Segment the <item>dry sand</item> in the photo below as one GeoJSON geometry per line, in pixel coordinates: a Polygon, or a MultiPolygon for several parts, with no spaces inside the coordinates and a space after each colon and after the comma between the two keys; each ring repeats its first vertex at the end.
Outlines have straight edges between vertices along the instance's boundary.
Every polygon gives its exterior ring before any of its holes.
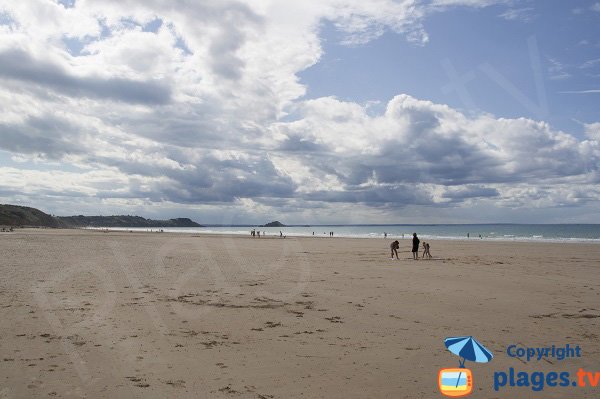
{"type": "Polygon", "coordinates": [[[52,397],[125,398],[439,398],[437,375],[439,368],[458,366],[458,358],[446,350],[442,340],[448,336],[473,335],[496,354],[489,364],[466,363],[474,372],[474,398],[600,398],[600,388],[547,388],[539,393],[527,388],[492,389],[493,371],[555,371],[600,370],[600,245],[470,241],[432,242],[433,261],[410,261],[409,240],[401,242],[400,261],[389,260],[389,240],[326,238],[261,238],[64,230],[21,230],[0,235],[0,398],[52,397]],[[568,344],[581,346],[582,358],[526,362],[506,356],[507,345],[545,346],[568,344]]]}

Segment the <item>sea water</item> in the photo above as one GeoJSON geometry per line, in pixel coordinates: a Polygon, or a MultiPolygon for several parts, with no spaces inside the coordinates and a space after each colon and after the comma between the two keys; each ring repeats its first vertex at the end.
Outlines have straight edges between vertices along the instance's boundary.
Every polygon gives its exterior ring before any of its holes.
{"type": "Polygon", "coordinates": [[[277,227],[242,226],[214,226],[190,228],[110,228],[114,230],[149,231],[158,231],[203,234],[250,235],[250,230],[255,229],[272,237],[282,235],[291,236],[330,237],[329,233],[333,232],[335,237],[360,238],[383,238],[386,232],[388,239],[411,239],[414,232],[424,239],[439,239],[517,241],[578,242],[585,242],[600,243],[600,224],[422,224],[418,225],[410,224],[395,224],[393,225],[321,225],[277,227]]]}

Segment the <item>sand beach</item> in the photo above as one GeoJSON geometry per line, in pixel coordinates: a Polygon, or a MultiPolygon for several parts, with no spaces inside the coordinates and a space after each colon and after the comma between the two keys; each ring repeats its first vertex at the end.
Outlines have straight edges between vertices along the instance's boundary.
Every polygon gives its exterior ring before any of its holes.
{"type": "Polygon", "coordinates": [[[493,388],[495,371],[554,372],[600,371],[600,244],[492,242],[483,240],[431,242],[432,260],[411,261],[409,239],[400,241],[400,260],[389,259],[389,240],[378,239],[242,237],[183,234],[110,232],[83,230],[26,229],[0,235],[0,398],[439,398],[438,369],[458,366],[458,358],[444,348],[445,336],[474,336],[495,354],[488,364],[467,363],[474,375],[473,398],[597,398],[600,387],[549,387],[537,392],[528,387],[493,388]],[[507,347],[556,347],[568,345],[581,347],[581,357],[533,360],[507,356],[507,347]]]}

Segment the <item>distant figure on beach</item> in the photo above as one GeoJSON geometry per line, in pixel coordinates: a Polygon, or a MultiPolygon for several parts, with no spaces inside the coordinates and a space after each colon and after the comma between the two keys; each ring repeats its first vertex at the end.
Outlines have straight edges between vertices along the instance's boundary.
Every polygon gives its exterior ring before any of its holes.
{"type": "Polygon", "coordinates": [[[413,258],[414,260],[418,260],[418,256],[419,246],[420,241],[416,233],[413,233],[412,246],[412,252],[413,258]]]}
{"type": "Polygon", "coordinates": [[[396,255],[396,259],[399,259],[397,250],[399,249],[399,241],[397,240],[393,242],[392,242],[390,246],[391,250],[391,259],[394,259],[394,254],[396,255]]]}
{"type": "Polygon", "coordinates": [[[314,235],[314,230],[312,233],[313,237],[314,235]]]}
{"type": "Polygon", "coordinates": [[[283,236],[282,231],[280,231],[280,238],[284,237],[283,236]]]}
{"type": "Polygon", "coordinates": [[[387,238],[387,232],[384,232],[384,238],[387,238]]]}
{"type": "Polygon", "coordinates": [[[467,238],[470,238],[470,233],[467,233],[467,238]]]}
{"type": "Polygon", "coordinates": [[[433,258],[432,257],[432,255],[430,253],[430,244],[427,242],[423,242],[423,245],[424,251],[422,255],[423,260],[424,259],[427,257],[429,259],[433,258]]]}
{"type": "Polygon", "coordinates": [[[261,233],[259,230],[257,233],[257,237],[260,238],[261,237],[261,233]]]}

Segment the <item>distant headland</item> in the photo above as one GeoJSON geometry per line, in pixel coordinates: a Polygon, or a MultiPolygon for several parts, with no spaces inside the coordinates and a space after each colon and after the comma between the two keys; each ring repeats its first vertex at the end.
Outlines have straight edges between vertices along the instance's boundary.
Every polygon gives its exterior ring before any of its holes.
{"type": "Polygon", "coordinates": [[[278,221],[272,221],[274,222],[270,222],[264,225],[258,226],[261,227],[287,227],[287,226],[278,221]]]}
{"type": "Polygon", "coordinates": [[[0,204],[0,226],[19,226],[32,227],[65,228],[100,227],[160,227],[164,228],[173,227],[205,227],[187,218],[179,218],[164,220],[156,220],[148,219],[138,216],[124,215],[102,216],[85,216],[81,215],[73,216],[52,216],[34,208],[23,206],[4,204],[0,204]]]}

